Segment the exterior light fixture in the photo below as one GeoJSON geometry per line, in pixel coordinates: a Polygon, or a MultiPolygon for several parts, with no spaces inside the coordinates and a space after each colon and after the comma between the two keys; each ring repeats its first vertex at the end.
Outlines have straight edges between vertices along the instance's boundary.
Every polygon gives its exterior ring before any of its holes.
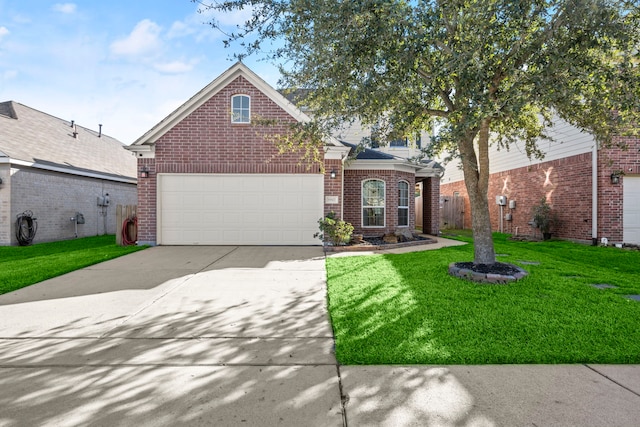
{"type": "Polygon", "coordinates": [[[337,174],[336,170],[331,170],[330,173],[330,177],[331,179],[335,179],[337,175],[337,174]]]}
{"type": "Polygon", "coordinates": [[[140,172],[140,177],[143,178],[148,178],[149,176],[149,171],[147,167],[145,166],[143,166],[140,172]]]}
{"type": "Polygon", "coordinates": [[[620,180],[620,174],[615,172],[610,175],[611,184],[619,184],[620,180]]]}
{"type": "Polygon", "coordinates": [[[3,181],[2,182],[2,178],[0,178],[0,185],[1,185],[3,181]]]}

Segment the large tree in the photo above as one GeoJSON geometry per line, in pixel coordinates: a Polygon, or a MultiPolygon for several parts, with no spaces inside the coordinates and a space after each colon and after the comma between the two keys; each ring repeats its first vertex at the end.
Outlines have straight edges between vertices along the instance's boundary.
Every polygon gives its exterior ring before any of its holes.
{"type": "Polygon", "coordinates": [[[201,3],[205,9],[227,12],[245,11],[251,17],[229,37],[229,42],[237,41],[244,47],[243,54],[262,52],[282,65],[283,83],[290,87],[313,89],[306,101],[315,110],[315,119],[330,127],[356,118],[367,124],[385,124],[386,131],[407,134],[437,127],[437,134],[430,147],[431,153],[444,152],[460,158],[470,200],[476,264],[492,264],[496,261],[491,232],[488,197],[490,143],[507,148],[516,140],[524,141],[529,156],[541,155],[535,142],[545,135],[545,129],[556,116],[593,134],[601,144],[609,144],[616,133],[633,132],[639,122],[640,84],[638,65],[638,49],[640,45],[640,17],[638,0],[346,0],[230,0],[225,2],[201,3]],[[270,42],[271,50],[265,51],[265,42],[270,42]]]}

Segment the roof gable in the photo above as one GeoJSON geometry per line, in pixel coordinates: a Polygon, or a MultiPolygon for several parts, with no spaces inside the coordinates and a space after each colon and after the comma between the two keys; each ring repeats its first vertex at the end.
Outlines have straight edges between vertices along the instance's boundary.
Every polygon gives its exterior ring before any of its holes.
{"type": "Polygon", "coordinates": [[[311,119],[261,78],[242,63],[238,62],[223,73],[157,124],[133,143],[130,148],[135,151],[136,146],[147,145],[151,145],[168,132],[184,119],[204,104],[238,77],[242,77],[255,87],[272,101],[296,120],[300,122],[307,122],[311,119]]]}

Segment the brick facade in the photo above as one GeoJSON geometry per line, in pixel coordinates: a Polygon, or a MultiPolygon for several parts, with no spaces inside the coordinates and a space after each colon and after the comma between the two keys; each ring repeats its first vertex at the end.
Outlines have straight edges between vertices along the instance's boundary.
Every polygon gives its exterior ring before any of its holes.
{"type": "Polygon", "coordinates": [[[342,161],[338,159],[325,159],[324,192],[325,199],[324,210],[325,215],[333,211],[338,219],[343,217],[342,207],[343,203],[343,190],[342,186],[344,174],[342,168],[342,161]],[[331,178],[331,172],[333,171],[337,172],[335,178],[331,178]],[[336,203],[327,203],[327,201],[334,201],[335,199],[336,203]]]}
{"type": "Polygon", "coordinates": [[[320,166],[301,162],[301,155],[297,153],[279,153],[274,140],[275,135],[285,135],[290,131],[289,125],[295,122],[293,118],[247,80],[240,76],[224,87],[202,105],[159,138],[155,145],[155,159],[138,158],[138,170],[145,166],[150,170],[149,178],[139,178],[138,194],[139,242],[156,243],[157,228],[156,196],[157,192],[156,178],[158,173],[205,173],[280,174],[284,173],[307,174],[316,174],[320,172],[320,166]],[[237,94],[250,95],[252,120],[260,119],[273,120],[275,124],[264,125],[240,124],[231,124],[231,97],[237,94]]]}
{"type": "Polygon", "coordinates": [[[345,200],[344,209],[344,220],[351,223],[354,227],[354,233],[372,237],[394,232],[400,228],[408,228],[412,233],[415,228],[415,199],[413,195],[415,184],[415,175],[410,173],[391,170],[348,170],[344,171],[344,192],[350,196],[345,200]],[[386,219],[384,227],[362,227],[362,182],[369,179],[378,179],[385,182],[385,213],[386,219]],[[398,227],[398,184],[401,180],[409,183],[409,227],[398,227]]]}
{"type": "MultiPolygon", "coordinates": [[[[277,136],[286,135],[291,131],[290,126],[298,120],[297,111],[290,105],[281,103],[276,93],[262,82],[241,64],[237,64],[157,126],[145,135],[146,140],[138,140],[131,148],[138,153],[138,242],[145,244],[157,244],[157,232],[158,174],[184,173],[189,174],[321,174],[323,168],[318,164],[301,161],[301,152],[280,153],[276,144],[277,136]],[[252,124],[231,124],[231,109],[232,95],[249,95],[252,124]],[[139,176],[144,167],[150,173],[146,179],[139,176]],[[260,124],[267,121],[268,125],[260,124]]],[[[379,235],[397,230],[398,214],[398,182],[402,180],[409,184],[409,225],[405,228],[412,232],[415,228],[415,199],[413,195],[415,183],[415,172],[407,171],[385,170],[399,165],[398,160],[390,157],[381,170],[345,170],[342,157],[347,154],[348,146],[326,146],[322,192],[324,215],[332,211],[340,218],[353,224],[356,232],[368,235],[379,235]],[[386,184],[386,225],[381,228],[362,228],[361,205],[362,180],[371,178],[382,179],[386,184]],[[336,177],[330,177],[333,170],[336,177]]],[[[430,213],[437,204],[437,195],[429,206],[430,213]]],[[[439,190],[436,184],[430,190],[430,195],[439,190]]],[[[437,221],[429,229],[437,231],[437,221]]]]}
{"type": "Polygon", "coordinates": [[[421,199],[423,204],[422,209],[422,227],[423,233],[430,234],[436,236],[439,234],[440,228],[440,211],[439,207],[440,187],[440,178],[425,178],[422,184],[422,195],[421,199]]]}
{"type": "MultiPolygon", "coordinates": [[[[525,235],[535,235],[540,232],[530,224],[532,207],[545,197],[557,216],[558,222],[552,231],[554,237],[585,242],[592,242],[592,153],[587,153],[497,173],[490,175],[488,195],[492,226],[493,231],[500,231],[500,206],[494,201],[497,195],[507,196],[508,201],[514,200],[517,206],[511,210],[508,205],[503,207],[502,214],[512,214],[512,221],[502,220],[502,230],[507,233],[525,235]]],[[[610,174],[615,171],[622,171],[626,174],[640,174],[640,138],[625,138],[628,149],[603,149],[598,151],[598,238],[605,237],[612,242],[621,242],[623,237],[623,196],[624,175],[620,180],[620,184],[611,184],[610,174]]],[[[440,191],[443,196],[453,196],[455,192],[465,197],[464,224],[471,224],[471,211],[466,188],[463,181],[441,185],[440,191]]]]}

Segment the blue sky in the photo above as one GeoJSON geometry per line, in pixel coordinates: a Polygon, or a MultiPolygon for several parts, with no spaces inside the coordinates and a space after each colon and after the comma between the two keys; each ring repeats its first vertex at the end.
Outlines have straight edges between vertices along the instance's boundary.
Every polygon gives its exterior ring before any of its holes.
{"type": "MultiPolygon", "coordinates": [[[[103,132],[130,144],[234,63],[232,50],[223,48],[224,35],[205,24],[212,16],[198,13],[198,6],[188,0],[114,0],[108,1],[82,0],[67,2],[36,0],[0,0],[0,102],[12,100],[91,129],[98,130],[98,124],[103,124],[103,132]]],[[[254,56],[243,61],[271,85],[276,86],[279,76],[276,67],[254,56]]],[[[218,21],[230,27],[247,19],[247,13],[214,16],[218,21]]]]}

